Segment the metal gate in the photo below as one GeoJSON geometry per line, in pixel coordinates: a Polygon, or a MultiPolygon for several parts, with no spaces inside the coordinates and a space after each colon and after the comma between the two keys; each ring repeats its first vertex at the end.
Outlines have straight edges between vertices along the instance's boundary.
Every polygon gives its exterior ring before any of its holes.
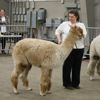
{"type": "Polygon", "coordinates": [[[85,40],[85,50],[84,54],[85,56],[89,56],[89,48],[92,41],[96,36],[100,35],[100,27],[87,27],[87,36],[85,40]]]}
{"type": "Polygon", "coordinates": [[[17,42],[21,39],[27,37],[28,33],[27,31],[27,27],[23,25],[1,25],[0,27],[3,28],[4,27],[6,31],[7,32],[0,32],[0,53],[5,54],[10,54],[12,50],[12,48],[15,44],[17,42]]]}

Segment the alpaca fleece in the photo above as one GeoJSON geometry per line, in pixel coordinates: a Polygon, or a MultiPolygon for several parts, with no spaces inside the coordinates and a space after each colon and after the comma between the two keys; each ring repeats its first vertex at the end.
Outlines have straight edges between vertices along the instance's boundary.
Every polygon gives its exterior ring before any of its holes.
{"type": "Polygon", "coordinates": [[[73,27],[72,26],[69,32],[70,32],[68,36],[60,45],[49,41],[37,39],[26,38],[26,39],[21,40],[17,43],[16,44],[13,50],[12,55],[13,60],[14,64],[14,68],[11,75],[11,80],[13,88],[14,93],[18,93],[17,89],[18,83],[18,78],[20,77],[22,81],[24,86],[25,86],[27,90],[31,90],[30,86],[29,88],[29,83],[27,77],[28,73],[32,66],[33,65],[37,66],[37,67],[41,68],[41,72],[40,87],[40,95],[43,96],[47,94],[50,91],[51,87],[51,83],[52,69],[58,67],[62,67],[63,63],[70,53],[74,45],[76,40],[80,39],[83,35],[83,32],[81,28],[76,26],[73,27]]]}

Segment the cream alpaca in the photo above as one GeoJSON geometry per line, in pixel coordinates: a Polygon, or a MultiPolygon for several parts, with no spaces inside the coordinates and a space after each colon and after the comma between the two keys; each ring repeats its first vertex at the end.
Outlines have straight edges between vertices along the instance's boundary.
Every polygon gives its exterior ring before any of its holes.
{"type": "Polygon", "coordinates": [[[50,91],[51,85],[51,79],[52,69],[56,67],[62,66],[64,61],[71,51],[74,45],[76,40],[83,36],[83,30],[81,28],[74,26],[75,27],[71,27],[71,29],[69,35],[62,44],[56,44],[52,42],[38,39],[33,39],[27,38],[20,41],[16,44],[13,50],[12,57],[13,57],[14,65],[15,66],[13,71],[11,75],[11,80],[13,87],[14,93],[18,93],[17,89],[18,81],[18,77],[21,76],[22,81],[24,86],[25,86],[27,90],[31,90],[31,88],[29,88],[28,81],[27,77],[28,73],[32,66],[33,65],[37,66],[41,68],[41,72],[40,89],[40,95],[46,95],[46,93],[50,91]]]}
{"type": "Polygon", "coordinates": [[[97,74],[100,75],[100,36],[98,36],[95,38],[94,39],[91,43],[90,48],[90,61],[89,62],[87,71],[90,77],[90,80],[93,80],[94,78],[95,69],[97,69],[97,74]]]}

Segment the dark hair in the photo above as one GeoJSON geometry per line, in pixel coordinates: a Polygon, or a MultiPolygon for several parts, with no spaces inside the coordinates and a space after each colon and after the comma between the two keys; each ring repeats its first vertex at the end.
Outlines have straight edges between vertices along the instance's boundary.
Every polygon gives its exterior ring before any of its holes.
{"type": "Polygon", "coordinates": [[[75,14],[73,15],[77,17],[77,21],[81,20],[80,19],[80,18],[79,14],[77,10],[71,10],[68,12],[68,16],[70,14],[75,14]]]}
{"type": "Polygon", "coordinates": [[[5,13],[5,9],[0,9],[1,12],[3,10],[5,13]]]}

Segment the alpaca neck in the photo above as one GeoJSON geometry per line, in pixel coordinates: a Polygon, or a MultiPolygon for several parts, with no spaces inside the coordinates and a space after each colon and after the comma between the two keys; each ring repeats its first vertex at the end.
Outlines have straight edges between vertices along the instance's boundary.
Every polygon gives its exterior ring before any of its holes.
{"type": "Polygon", "coordinates": [[[69,53],[72,49],[76,41],[78,36],[77,35],[73,33],[69,33],[69,34],[62,43],[61,46],[62,49],[67,52],[69,51],[69,53]]]}

